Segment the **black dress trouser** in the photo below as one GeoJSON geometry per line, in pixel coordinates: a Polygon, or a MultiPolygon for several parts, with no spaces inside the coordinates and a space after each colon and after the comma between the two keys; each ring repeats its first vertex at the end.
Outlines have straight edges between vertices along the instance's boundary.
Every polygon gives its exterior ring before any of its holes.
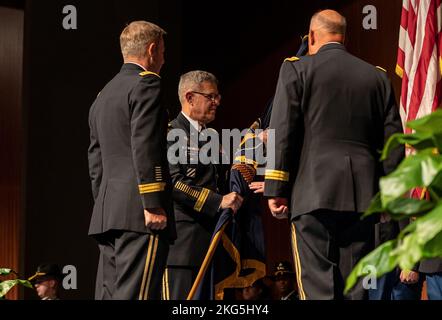
{"type": "Polygon", "coordinates": [[[100,300],[159,300],[161,293],[162,277],[164,269],[166,265],[169,246],[168,242],[163,239],[158,235],[124,231],[110,231],[98,239],[99,244],[100,254],[96,283],[95,299],[100,300]]]}
{"type": "Polygon", "coordinates": [[[362,279],[347,295],[343,294],[346,279],[358,261],[374,248],[374,216],[360,220],[361,213],[347,212],[339,212],[327,210],[319,210],[298,216],[292,219],[291,230],[291,237],[293,254],[300,299],[305,300],[321,300],[344,299],[360,300],[368,298],[368,291],[362,287],[362,279]]]}
{"type": "Polygon", "coordinates": [[[190,292],[199,271],[199,267],[191,266],[167,266],[163,277],[163,281],[162,300],[186,300],[188,295],[190,292]]]}

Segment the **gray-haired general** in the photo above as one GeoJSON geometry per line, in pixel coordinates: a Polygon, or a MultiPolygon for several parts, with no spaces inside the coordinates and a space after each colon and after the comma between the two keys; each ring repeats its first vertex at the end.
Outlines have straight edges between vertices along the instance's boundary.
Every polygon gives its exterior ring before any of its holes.
{"type": "Polygon", "coordinates": [[[403,131],[392,87],[384,70],[371,65],[348,53],[343,45],[346,26],[345,18],[332,9],[317,12],[311,19],[309,35],[309,56],[288,58],[281,66],[269,128],[275,131],[275,144],[276,148],[274,165],[267,167],[265,179],[265,196],[269,197],[269,206],[273,215],[278,216],[290,213],[291,235],[300,299],[363,299],[367,297],[367,292],[360,283],[345,296],[343,292],[345,280],[356,263],[372,249],[373,241],[374,223],[372,219],[360,219],[377,190],[379,177],[393,170],[403,157],[403,149],[398,148],[387,161],[380,163],[378,150],[382,149],[385,141],[390,135],[403,131]]]}
{"type": "MultiPolygon", "coordinates": [[[[177,239],[171,247],[163,280],[163,299],[181,300],[186,299],[209,247],[210,240],[219,216],[219,210],[229,208],[236,212],[241,205],[243,199],[238,194],[233,192],[223,196],[219,189],[221,168],[218,164],[211,162],[201,162],[200,150],[210,139],[204,137],[207,133],[206,125],[215,119],[216,111],[220,104],[221,97],[218,90],[218,81],[213,74],[203,71],[191,71],[181,76],[179,84],[178,93],[182,109],[180,114],[169,125],[169,131],[180,130],[186,137],[184,144],[179,148],[185,152],[185,161],[175,163],[169,162],[170,169],[173,185],[173,200],[177,234],[177,239]],[[196,143],[192,144],[192,137],[195,138],[196,143]]],[[[169,146],[174,145],[178,140],[170,140],[169,146]]]]}
{"type": "Polygon", "coordinates": [[[129,24],[121,33],[120,42],[124,63],[120,71],[101,91],[90,109],[89,122],[90,128],[89,169],[95,203],[88,233],[97,240],[100,252],[97,274],[95,299],[159,299],[161,292],[161,281],[166,262],[169,243],[175,236],[171,197],[171,188],[167,157],[167,112],[160,99],[161,87],[161,79],[159,73],[164,61],[164,30],[154,24],[144,21],[136,21],[129,24]]]}

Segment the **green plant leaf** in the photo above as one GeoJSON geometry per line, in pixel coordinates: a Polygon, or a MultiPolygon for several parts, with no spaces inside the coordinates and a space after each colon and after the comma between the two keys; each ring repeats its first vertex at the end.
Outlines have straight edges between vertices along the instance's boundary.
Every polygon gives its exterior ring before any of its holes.
{"type": "Polygon", "coordinates": [[[416,120],[410,121],[407,123],[407,127],[408,127],[417,131],[436,133],[438,133],[442,132],[442,110],[440,109],[439,109],[434,112],[426,116],[416,120]]]}
{"type": "Polygon", "coordinates": [[[399,198],[392,201],[388,203],[387,208],[383,208],[379,192],[372,200],[370,206],[363,215],[361,219],[373,214],[387,212],[395,220],[400,220],[414,216],[418,216],[433,209],[436,203],[428,201],[406,198],[399,198]]]}
{"type": "Polygon", "coordinates": [[[428,258],[438,257],[442,257],[442,232],[439,232],[435,237],[425,244],[423,251],[423,257],[428,258]]]}
{"type": "Polygon", "coordinates": [[[7,268],[0,268],[0,275],[5,276],[12,274],[16,274],[16,272],[11,269],[7,268]]]}
{"type": "Polygon", "coordinates": [[[387,207],[388,203],[404,195],[408,191],[417,187],[427,187],[431,185],[433,181],[442,171],[442,155],[433,155],[430,149],[425,151],[422,151],[415,155],[410,156],[404,159],[397,169],[387,176],[380,178],[380,189],[382,206],[387,207]]]}
{"type": "Polygon", "coordinates": [[[420,150],[431,148],[437,148],[440,152],[442,149],[442,110],[438,110],[427,116],[420,119],[408,122],[406,126],[416,131],[412,134],[402,134],[398,133],[391,136],[385,145],[381,156],[381,160],[385,160],[390,152],[400,144],[407,144],[412,145],[415,149],[420,150]]]}
{"type": "Polygon", "coordinates": [[[412,216],[418,215],[422,213],[427,212],[433,209],[435,205],[435,203],[428,201],[424,200],[420,200],[409,198],[398,198],[388,203],[387,207],[387,211],[391,214],[393,218],[401,219],[402,218],[406,218],[412,216]]]}
{"type": "Polygon", "coordinates": [[[397,256],[391,255],[397,243],[396,239],[384,243],[378,247],[373,251],[359,261],[354,268],[349,276],[346,281],[346,286],[344,292],[347,293],[357,282],[358,278],[366,275],[368,267],[375,267],[377,277],[379,277],[386,273],[391,272],[397,264],[397,256]]]}
{"type": "Polygon", "coordinates": [[[428,245],[442,230],[442,203],[439,203],[434,209],[423,216],[418,218],[401,232],[399,236],[402,240],[397,248],[394,250],[393,254],[397,255],[399,266],[403,269],[412,269],[415,264],[423,258],[431,257],[427,254],[426,250],[437,250],[434,244],[428,245]]]}
{"type": "Polygon", "coordinates": [[[429,190],[431,198],[437,201],[439,201],[442,197],[442,172],[439,172],[433,180],[433,181],[429,187],[429,190]]]}
{"type": "Polygon", "coordinates": [[[412,146],[418,150],[422,150],[435,148],[439,148],[440,146],[438,141],[439,137],[434,134],[430,132],[418,132],[411,134],[393,134],[387,142],[382,152],[381,161],[385,160],[388,156],[388,154],[400,144],[408,144],[412,146]]]}
{"type": "Polygon", "coordinates": [[[371,201],[369,207],[362,216],[361,219],[376,213],[380,213],[385,211],[385,209],[382,205],[380,194],[379,192],[378,192],[371,201]]]}
{"type": "Polygon", "coordinates": [[[29,288],[33,288],[32,284],[27,280],[15,279],[11,280],[7,280],[0,283],[0,298],[2,298],[15,286],[19,284],[29,288]]]}

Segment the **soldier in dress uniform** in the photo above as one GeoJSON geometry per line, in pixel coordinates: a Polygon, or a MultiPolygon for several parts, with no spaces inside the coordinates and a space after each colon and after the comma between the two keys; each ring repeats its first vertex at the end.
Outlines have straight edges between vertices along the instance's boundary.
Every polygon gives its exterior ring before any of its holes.
{"type": "Polygon", "coordinates": [[[279,217],[290,214],[293,254],[295,262],[300,299],[362,299],[368,296],[360,283],[344,297],[343,292],[345,280],[357,262],[373,248],[374,217],[361,220],[361,215],[368,207],[372,198],[378,190],[379,177],[392,171],[403,158],[404,152],[402,147],[396,148],[387,162],[379,163],[379,152],[390,135],[402,132],[401,120],[391,84],[382,68],[377,68],[348,53],[343,45],[346,26],[345,18],[332,9],[317,12],[311,19],[309,35],[309,55],[287,59],[281,66],[269,128],[275,132],[275,153],[274,164],[268,161],[265,176],[265,196],[269,197],[269,208],[274,216],[279,217]]]}
{"type": "Polygon", "coordinates": [[[34,275],[27,279],[32,283],[36,290],[37,294],[41,300],[59,300],[59,290],[63,275],[60,268],[57,264],[51,263],[45,263],[39,265],[34,275]]]}
{"type": "Polygon", "coordinates": [[[275,282],[275,286],[278,292],[280,300],[299,300],[298,293],[295,284],[295,274],[293,271],[291,264],[287,261],[282,261],[277,264],[274,272],[271,278],[275,282]]]}
{"type": "Polygon", "coordinates": [[[186,299],[209,247],[210,240],[216,224],[221,209],[231,208],[235,213],[241,205],[243,199],[235,192],[224,195],[220,192],[217,181],[220,176],[220,167],[214,162],[202,162],[200,151],[208,141],[207,137],[212,129],[206,129],[206,125],[215,119],[216,111],[220,103],[221,96],[218,91],[218,81],[213,74],[203,71],[191,71],[181,76],[179,84],[178,93],[182,109],[181,113],[169,124],[169,164],[173,187],[173,200],[177,234],[177,239],[171,247],[167,263],[167,268],[163,278],[163,299],[181,300],[186,299]],[[170,161],[172,146],[179,142],[170,138],[175,132],[182,133],[184,137],[183,143],[178,146],[185,156],[184,161],[178,162],[170,161]]]}
{"type": "Polygon", "coordinates": [[[164,30],[154,24],[144,21],[136,21],[129,24],[123,31],[120,37],[120,42],[124,63],[120,71],[102,90],[91,107],[89,116],[90,134],[90,146],[88,151],[89,169],[95,203],[88,233],[98,241],[100,252],[95,295],[95,299],[159,299],[161,292],[161,281],[167,258],[169,242],[175,238],[171,193],[170,177],[167,160],[167,110],[161,103],[160,91],[161,83],[160,70],[164,62],[164,30]]]}

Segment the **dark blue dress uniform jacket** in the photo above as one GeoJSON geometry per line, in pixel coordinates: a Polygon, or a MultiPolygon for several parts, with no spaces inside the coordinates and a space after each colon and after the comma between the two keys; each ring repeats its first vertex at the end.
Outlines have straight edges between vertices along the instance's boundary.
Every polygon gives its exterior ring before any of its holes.
{"type": "Polygon", "coordinates": [[[123,65],[120,71],[103,89],[97,97],[90,110],[89,119],[91,143],[88,152],[90,176],[95,203],[89,229],[89,235],[99,235],[111,230],[121,230],[145,233],[152,233],[145,225],[143,209],[162,207],[168,213],[168,227],[160,233],[167,235],[171,239],[175,238],[169,173],[167,158],[167,111],[160,101],[160,77],[154,73],[145,71],[137,65],[128,63],[123,65]]]}
{"type": "Polygon", "coordinates": [[[378,181],[379,177],[393,170],[403,157],[403,148],[396,149],[387,161],[379,163],[380,153],[386,139],[394,133],[402,132],[402,126],[392,87],[384,70],[377,68],[348,53],[342,44],[331,43],[324,46],[314,55],[288,59],[281,66],[269,128],[275,130],[275,161],[273,166],[267,166],[265,184],[265,196],[291,198],[291,218],[319,209],[325,209],[344,212],[362,212],[367,209],[372,198],[378,190],[378,181]]]}

